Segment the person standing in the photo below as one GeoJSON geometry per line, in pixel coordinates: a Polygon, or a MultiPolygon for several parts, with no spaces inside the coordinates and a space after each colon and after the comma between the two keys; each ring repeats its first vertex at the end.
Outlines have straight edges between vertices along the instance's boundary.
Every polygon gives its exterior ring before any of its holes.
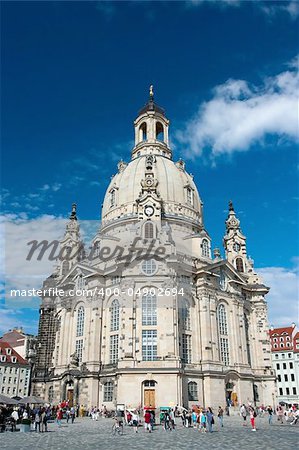
{"type": "Polygon", "coordinates": [[[45,432],[49,431],[47,429],[47,421],[48,419],[47,414],[45,408],[43,408],[41,415],[41,426],[42,430],[40,431],[45,432]]]}
{"type": "Polygon", "coordinates": [[[39,433],[41,431],[40,427],[41,421],[41,413],[39,409],[37,409],[35,414],[34,421],[35,425],[35,429],[36,433],[38,428],[39,433]]]}
{"type": "Polygon", "coordinates": [[[218,409],[218,413],[217,416],[218,414],[219,426],[222,427],[223,427],[223,419],[224,411],[222,407],[220,405],[218,409]]]}
{"type": "Polygon", "coordinates": [[[272,424],[273,414],[273,410],[271,406],[269,405],[267,409],[268,415],[268,422],[270,426],[272,424]]]}
{"type": "Polygon", "coordinates": [[[211,434],[213,430],[212,428],[214,423],[214,415],[211,407],[208,407],[207,414],[207,415],[208,430],[211,434]]]}
{"type": "Polygon", "coordinates": [[[245,404],[242,404],[240,410],[240,414],[243,419],[243,426],[246,426],[247,412],[245,404]]]}
{"type": "Polygon", "coordinates": [[[72,406],[70,409],[70,413],[71,423],[73,424],[74,422],[76,413],[75,412],[75,408],[72,406]]]}

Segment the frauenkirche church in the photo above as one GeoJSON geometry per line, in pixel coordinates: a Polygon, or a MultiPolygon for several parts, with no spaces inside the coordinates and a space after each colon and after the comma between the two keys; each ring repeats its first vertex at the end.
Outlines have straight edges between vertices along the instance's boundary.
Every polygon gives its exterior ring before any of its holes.
{"type": "Polygon", "coordinates": [[[203,206],[192,176],[186,172],[184,161],[173,162],[168,133],[170,124],[162,108],[155,103],[151,87],[149,100],[139,113],[134,123],[135,143],[129,163],[119,161],[117,174],[112,178],[104,199],[101,225],[92,243],[93,255],[89,258],[81,249],[80,227],[75,204],[59,247],[69,256],[62,259],[52,274],[45,280],[43,289],[49,289],[49,295],[43,296],[40,311],[38,346],[34,377],[34,393],[53,403],[68,399],[70,403],[84,405],[88,407],[106,405],[107,409],[114,409],[119,405],[130,407],[154,407],[180,405],[187,407],[196,404],[215,407],[229,403],[235,405],[250,401],[259,404],[272,404],[275,393],[275,377],[271,367],[270,344],[268,336],[267,304],[264,297],[269,291],[253,268],[253,261],[247,256],[246,241],[231,201],[223,241],[225,256],[223,260],[219,249],[211,250],[211,241],[203,222],[203,206]],[[65,296],[50,295],[50,288],[63,289],[65,296]],[[85,293],[89,290],[96,292],[92,297],[85,293]]]}

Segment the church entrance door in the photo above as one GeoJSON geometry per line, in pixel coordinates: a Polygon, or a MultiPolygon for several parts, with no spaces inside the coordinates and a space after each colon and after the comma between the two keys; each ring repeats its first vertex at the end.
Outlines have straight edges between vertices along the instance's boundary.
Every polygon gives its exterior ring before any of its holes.
{"type": "Polygon", "coordinates": [[[73,405],[74,391],[73,389],[69,389],[68,391],[67,389],[67,396],[68,404],[71,408],[73,405]]]}
{"type": "Polygon", "coordinates": [[[155,408],[155,389],[145,389],[144,392],[144,406],[155,408]]]}

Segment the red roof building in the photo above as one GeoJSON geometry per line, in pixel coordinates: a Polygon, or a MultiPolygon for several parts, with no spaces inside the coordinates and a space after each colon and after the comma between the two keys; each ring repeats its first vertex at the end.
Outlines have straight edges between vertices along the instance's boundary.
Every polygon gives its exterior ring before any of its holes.
{"type": "Polygon", "coordinates": [[[31,368],[30,364],[20,355],[17,352],[10,344],[0,339],[0,393],[10,397],[14,396],[23,397],[29,395],[30,374],[31,368]]]}

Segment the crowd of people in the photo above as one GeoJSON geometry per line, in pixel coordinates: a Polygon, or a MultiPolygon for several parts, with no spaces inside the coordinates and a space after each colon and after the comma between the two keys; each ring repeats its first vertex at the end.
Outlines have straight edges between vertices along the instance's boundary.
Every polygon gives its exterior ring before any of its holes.
{"type": "MultiPolygon", "coordinates": [[[[5,424],[8,421],[11,427],[11,431],[15,431],[17,424],[27,423],[31,424],[31,429],[37,432],[48,432],[48,421],[55,421],[59,429],[62,424],[62,420],[65,419],[66,423],[74,423],[76,417],[90,417],[93,421],[98,421],[100,417],[105,418],[113,417],[116,425],[122,427],[124,424],[132,427],[135,433],[138,433],[138,429],[143,426],[145,431],[151,433],[154,429],[156,425],[161,425],[164,431],[174,431],[180,421],[183,427],[195,429],[202,433],[213,432],[213,428],[216,422],[221,430],[225,425],[224,415],[229,415],[226,409],[220,406],[214,412],[211,407],[205,408],[195,405],[189,410],[179,407],[160,408],[158,421],[156,415],[156,410],[152,408],[138,409],[128,409],[113,411],[108,411],[105,405],[100,408],[96,407],[92,407],[88,409],[83,406],[70,406],[66,400],[55,406],[38,406],[31,408],[27,406],[10,407],[0,406],[0,432],[5,430],[5,424]]],[[[299,418],[299,412],[298,405],[291,405],[285,406],[279,405],[273,410],[272,406],[263,406],[256,407],[250,403],[240,405],[239,413],[242,425],[247,427],[247,418],[252,431],[256,431],[256,417],[267,417],[269,425],[272,425],[274,416],[279,424],[285,424],[296,425],[299,418]]]]}

